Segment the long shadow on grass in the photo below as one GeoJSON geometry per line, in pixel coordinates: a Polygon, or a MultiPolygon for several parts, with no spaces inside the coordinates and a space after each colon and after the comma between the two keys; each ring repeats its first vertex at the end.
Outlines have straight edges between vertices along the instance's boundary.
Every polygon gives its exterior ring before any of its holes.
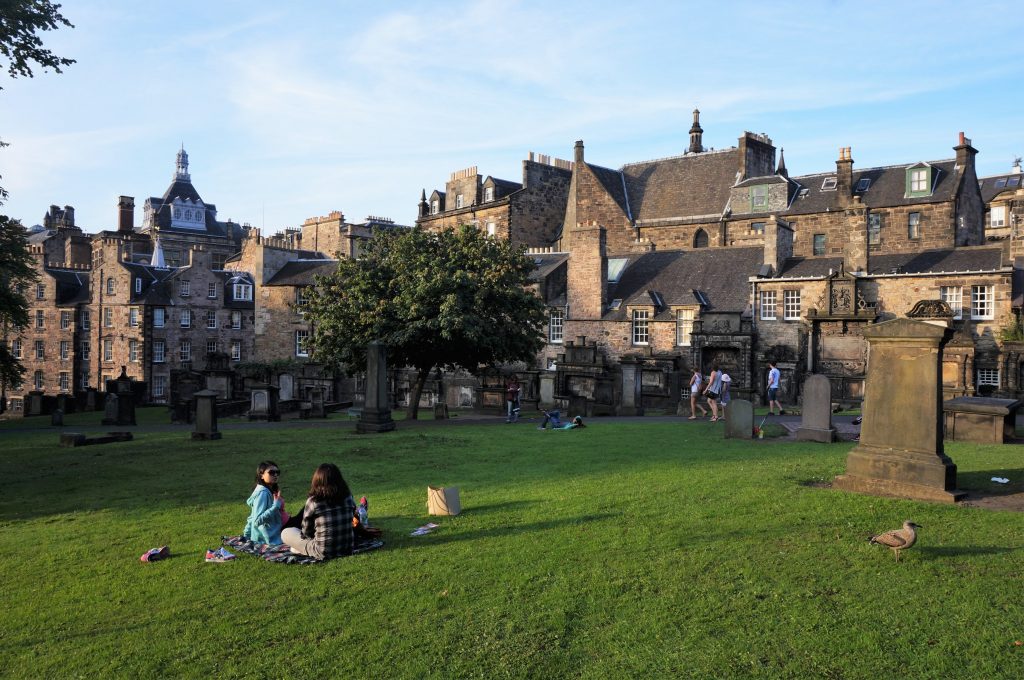
{"type": "MultiPolygon", "coordinates": [[[[553,520],[521,524],[511,524],[494,527],[448,533],[444,527],[422,537],[406,537],[394,546],[402,549],[411,548],[424,548],[439,544],[473,541],[510,535],[551,530],[567,526],[583,526],[589,523],[603,521],[620,515],[612,513],[599,513],[553,520]]],[[[387,520],[382,520],[379,525],[385,529],[385,540],[387,540],[387,520]]]]}
{"type": "Polygon", "coordinates": [[[967,546],[943,546],[941,547],[921,547],[919,552],[932,557],[952,557],[999,554],[1015,551],[1011,548],[1002,548],[967,546]]]}
{"type": "Polygon", "coordinates": [[[977,499],[1004,496],[1024,492],[1024,469],[1013,469],[1003,468],[998,470],[963,472],[958,472],[957,483],[959,488],[969,493],[971,499],[977,499]],[[1007,478],[1011,481],[1005,485],[992,481],[993,477],[1007,478]]]}

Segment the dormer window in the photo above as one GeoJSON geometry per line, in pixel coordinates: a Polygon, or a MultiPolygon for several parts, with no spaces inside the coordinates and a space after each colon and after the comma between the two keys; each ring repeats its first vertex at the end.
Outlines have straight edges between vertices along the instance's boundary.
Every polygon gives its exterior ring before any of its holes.
{"type": "Polygon", "coordinates": [[[233,296],[235,301],[252,301],[252,286],[245,283],[236,283],[233,287],[233,296]]]}
{"type": "Polygon", "coordinates": [[[991,212],[990,227],[1001,227],[1006,226],[1006,206],[1000,206],[996,207],[992,207],[991,212]]]}
{"type": "Polygon", "coordinates": [[[765,185],[751,187],[751,203],[752,211],[756,212],[764,209],[767,207],[768,199],[768,187],[765,185]]]}
{"type": "Polygon", "coordinates": [[[135,293],[141,293],[142,289],[142,279],[136,276],[135,281],[135,293]]]}
{"type": "Polygon", "coordinates": [[[906,174],[906,197],[925,196],[931,193],[932,174],[930,166],[925,165],[921,165],[916,167],[908,168],[906,174]]]}
{"type": "Polygon", "coordinates": [[[485,187],[484,192],[484,200],[489,202],[494,200],[494,187],[485,187]]]}
{"type": "Polygon", "coordinates": [[[431,214],[438,214],[439,210],[439,200],[433,200],[431,204],[431,214]]]}

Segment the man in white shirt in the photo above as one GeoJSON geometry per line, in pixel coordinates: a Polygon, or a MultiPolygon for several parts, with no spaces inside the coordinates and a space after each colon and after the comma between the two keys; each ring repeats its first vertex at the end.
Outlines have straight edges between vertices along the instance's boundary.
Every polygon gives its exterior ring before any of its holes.
{"type": "Polygon", "coordinates": [[[774,360],[769,362],[770,369],[768,375],[767,386],[769,405],[769,411],[771,415],[775,415],[774,409],[777,407],[779,416],[784,413],[781,404],[778,400],[778,394],[780,379],[780,373],[774,360]]]}

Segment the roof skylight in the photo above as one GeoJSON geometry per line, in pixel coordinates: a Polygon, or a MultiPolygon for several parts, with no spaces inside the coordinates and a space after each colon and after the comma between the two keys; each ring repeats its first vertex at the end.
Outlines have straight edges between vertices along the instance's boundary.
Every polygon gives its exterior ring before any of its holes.
{"type": "Polygon", "coordinates": [[[837,177],[826,177],[823,182],[821,188],[822,191],[828,191],[835,190],[837,185],[837,177]]]}
{"type": "Polygon", "coordinates": [[[628,261],[628,258],[610,258],[608,261],[608,268],[607,281],[613,283],[618,283],[620,279],[628,261]]]}

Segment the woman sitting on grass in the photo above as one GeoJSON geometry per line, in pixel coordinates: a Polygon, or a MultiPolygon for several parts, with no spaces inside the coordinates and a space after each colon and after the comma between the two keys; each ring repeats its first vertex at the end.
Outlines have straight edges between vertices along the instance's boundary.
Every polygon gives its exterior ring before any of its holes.
{"type": "Polygon", "coordinates": [[[312,477],[310,492],[302,514],[301,529],[292,527],[285,528],[281,534],[283,541],[293,552],[324,560],[351,554],[354,544],[353,518],[355,513],[355,504],[348,486],[337,465],[326,463],[319,466],[312,477]]]}
{"type": "Polygon", "coordinates": [[[280,470],[276,463],[269,461],[263,461],[258,466],[256,474],[256,486],[247,501],[247,505],[252,508],[241,536],[246,540],[273,545],[281,544],[282,512],[284,505],[278,485],[280,470]]]}

